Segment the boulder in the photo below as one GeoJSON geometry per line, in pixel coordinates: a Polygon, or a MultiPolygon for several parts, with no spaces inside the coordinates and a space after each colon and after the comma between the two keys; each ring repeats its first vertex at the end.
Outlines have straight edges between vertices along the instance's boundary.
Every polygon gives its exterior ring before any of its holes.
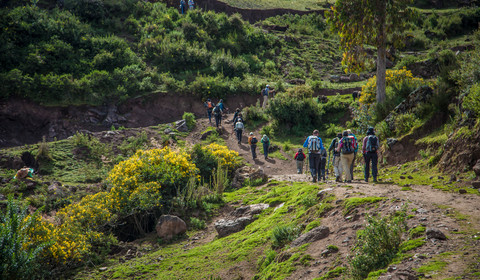
{"type": "Polygon", "coordinates": [[[224,237],[242,230],[249,224],[255,220],[255,218],[253,217],[240,217],[240,218],[229,220],[222,219],[215,222],[215,225],[214,225],[219,237],[224,237]]]}
{"type": "Polygon", "coordinates": [[[245,166],[241,168],[236,170],[232,184],[232,186],[239,189],[248,177],[251,181],[261,179],[264,181],[266,181],[268,177],[261,168],[257,168],[249,166],[245,166]]]}
{"type": "Polygon", "coordinates": [[[480,176],[480,160],[477,160],[476,164],[473,166],[473,170],[477,176],[480,176]]]}
{"type": "Polygon", "coordinates": [[[444,233],[438,229],[432,228],[430,228],[426,230],[426,233],[427,239],[432,239],[445,240],[447,239],[444,233]]]}
{"type": "Polygon", "coordinates": [[[379,280],[394,280],[392,279],[399,280],[415,280],[419,279],[415,272],[410,270],[400,270],[396,271],[396,269],[391,269],[389,268],[388,274],[380,276],[378,279],[379,280]]]}
{"type": "Polygon", "coordinates": [[[330,232],[329,228],[324,226],[319,226],[304,234],[299,237],[292,242],[292,247],[297,247],[307,243],[309,243],[323,239],[329,236],[330,232]]]}
{"type": "Polygon", "coordinates": [[[207,139],[208,137],[209,136],[213,134],[215,132],[212,130],[207,130],[209,131],[204,131],[206,132],[202,133],[200,139],[203,140],[207,139]]]}
{"type": "Polygon", "coordinates": [[[318,197],[321,201],[324,198],[327,193],[333,191],[333,188],[328,188],[320,190],[317,194],[317,199],[318,197]]]}
{"type": "Polygon", "coordinates": [[[61,197],[65,196],[65,189],[60,182],[54,181],[48,186],[47,191],[52,194],[56,197],[61,197]]]}
{"type": "Polygon", "coordinates": [[[394,146],[398,141],[396,138],[387,138],[387,145],[390,147],[394,146]]]}
{"type": "Polygon", "coordinates": [[[175,129],[179,131],[180,132],[188,132],[188,128],[185,120],[180,120],[175,122],[175,129]]]}
{"type": "Polygon", "coordinates": [[[173,132],[170,128],[166,128],[164,131],[164,134],[168,135],[169,134],[173,132]]]}
{"type": "Polygon", "coordinates": [[[270,207],[269,206],[268,204],[255,204],[253,205],[249,205],[235,209],[231,214],[231,215],[236,217],[247,216],[252,216],[258,214],[259,214],[264,210],[270,207]]]}
{"type": "Polygon", "coordinates": [[[174,236],[183,234],[187,231],[187,227],[186,224],[183,220],[176,216],[170,215],[162,215],[159,219],[155,228],[157,233],[157,236],[163,239],[168,240],[172,239],[174,236]]]}
{"type": "Polygon", "coordinates": [[[270,144],[268,148],[268,152],[271,153],[272,153],[280,149],[278,145],[274,144],[270,144]]]}
{"type": "Polygon", "coordinates": [[[480,181],[474,181],[471,183],[473,188],[478,189],[480,188],[480,181]]]}

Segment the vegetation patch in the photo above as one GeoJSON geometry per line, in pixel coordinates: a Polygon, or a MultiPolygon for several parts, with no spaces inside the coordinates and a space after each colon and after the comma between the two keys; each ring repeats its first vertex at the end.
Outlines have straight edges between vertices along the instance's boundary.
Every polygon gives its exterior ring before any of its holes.
{"type": "Polygon", "coordinates": [[[343,204],[344,206],[344,213],[345,215],[349,214],[352,210],[359,206],[367,204],[371,204],[387,199],[383,197],[363,197],[365,198],[357,197],[354,197],[345,199],[343,204]]]}

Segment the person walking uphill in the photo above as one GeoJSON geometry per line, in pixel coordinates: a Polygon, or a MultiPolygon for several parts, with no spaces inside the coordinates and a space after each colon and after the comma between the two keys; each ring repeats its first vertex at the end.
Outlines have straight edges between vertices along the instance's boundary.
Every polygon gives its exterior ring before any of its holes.
{"type": "Polygon", "coordinates": [[[189,10],[193,10],[194,9],[194,5],[195,5],[193,0],[188,0],[188,2],[189,10]]]}
{"type": "Polygon", "coordinates": [[[350,129],[345,130],[348,132],[348,136],[354,139],[354,153],[353,160],[350,166],[350,172],[352,176],[352,181],[353,179],[353,174],[354,165],[356,158],[358,150],[358,141],[356,137],[352,132],[350,129]]]}
{"type": "Polygon", "coordinates": [[[327,161],[327,153],[326,149],[325,149],[322,144],[322,149],[320,153],[320,167],[319,165],[320,171],[320,176],[318,179],[320,182],[320,177],[324,180],[322,181],[326,181],[326,174],[325,176],[327,161]]]}
{"type": "Polygon", "coordinates": [[[365,171],[364,176],[365,182],[368,182],[370,170],[370,160],[372,165],[372,172],[373,182],[377,182],[377,175],[378,169],[377,171],[378,156],[377,152],[379,147],[379,138],[375,135],[374,128],[370,127],[367,131],[367,136],[363,139],[362,146],[362,150],[364,158],[365,164],[365,171]]]}
{"type": "Polygon", "coordinates": [[[300,148],[296,154],[295,154],[294,158],[296,161],[297,172],[298,174],[302,174],[303,173],[303,169],[304,159],[306,158],[305,154],[304,154],[302,149],[300,148]]]}
{"type": "Polygon", "coordinates": [[[270,143],[269,139],[267,135],[263,135],[262,139],[261,137],[261,142],[263,145],[264,157],[266,161],[268,158],[268,151],[270,144],[270,143]]]}
{"type": "Polygon", "coordinates": [[[256,146],[258,141],[256,137],[254,136],[253,132],[250,132],[250,137],[248,139],[248,144],[250,145],[253,159],[256,159],[256,146]]]}
{"type": "Polygon", "coordinates": [[[263,103],[262,108],[265,109],[268,102],[268,99],[269,93],[271,90],[268,84],[267,84],[265,88],[262,91],[263,99],[263,103]]]}
{"type": "Polygon", "coordinates": [[[309,166],[311,173],[312,177],[312,181],[315,182],[317,181],[317,178],[320,178],[320,162],[321,156],[320,154],[323,147],[323,144],[321,138],[317,135],[319,135],[319,131],[318,130],[314,130],[311,136],[309,136],[306,140],[303,145],[303,147],[308,148],[309,156],[309,166]]]}
{"type": "Polygon", "coordinates": [[[221,123],[222,115],[223,111],[222,111],[220,106],[218,104],[214,107],[213,111],[215,119],[216,127],[218,128],[221,123]]]}
{"type": "Polygon", "coordinates": [[[352,175],[350,169],[350,167],[353,161],[354,155],[354,149],[355,145],[354,141],[355,141],[353,137],[350,137],[347,131],[345,131],[344,130],[342,139],[341,139],[337,148],[337,152],[340,152],[341,156],[341,161],[346,177],[346,181],[347,183],[351,183],[352,179],[352,175]]]}
{"type": "Polygon", "coordinates": [[[340,156],[340,152],[337,152],[336,150],[340,141],[342,137],[342,133],[338,133],[336,138],[333,139],[330,146],[328,150],[329,152],[333,151],[333,164],[335,176],[335,181],[337,182],[341,182],[342,180],[342,175],[343,169],[341,163],[340,156]]]}
{"type": "Polygon", "coordinates": [[[210,124],[212,123],[211,120],[213,108],[215,107],[213,102],[209,99],[207,99],[207,100],[204,104],[204,105],[207,109],[207,115],[209,119],[210,124]]]}
{"type": "Polygon", "coordinates": [[[243,121],[240,118],[235,124],[235,128],[234,128],[236,133],[237,141],[238,139],[238,144],[241,144],[242,136],[243,131],[244,127],[243,121]]]}

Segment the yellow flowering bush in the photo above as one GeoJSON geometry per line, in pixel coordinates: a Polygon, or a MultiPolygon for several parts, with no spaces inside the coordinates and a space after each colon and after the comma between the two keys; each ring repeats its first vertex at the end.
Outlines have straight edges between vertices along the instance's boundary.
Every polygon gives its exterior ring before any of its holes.
{"type": "Polygon", "coordinates": [[[205,146],[198,144],[193,147],[192,152],[193,161],[199,170],[199,174],[204,182],[211,182],[212,173],[218,168],[219,161],[225,170],[226,169],[231,172],[240,165],[240,161],[238,159],[238,153],[232,150],[230,150],[225,146],[214,143],[205,146]]]}
{"type": "Polygon", "coordinates": [[[228,149],[226,146],[221,145],[214,143],[208,145],[203,147],[204,150],[211,152],[216,159],[220,161],[222,166],[230,171],[232,171],[240,165],[240,161],[238,157],[239,155],[236,151],[228,149]]]}
{"type": "MultiPolygon", "coordinates": [[[[386,87],[390,87],[399,88],[403,85],[409,86],[411,88],[416,88],[420,86],[425,84],[424,80],[421,78],[414,77],[412,73],[405,68],[398,70],[386,70],[386,87]]],[[[368,105],[375,103],[376,99],[376,75],[368,80],[366,84],[362,88],[361,95],[359,101],[361,104],[368,105]]]]}

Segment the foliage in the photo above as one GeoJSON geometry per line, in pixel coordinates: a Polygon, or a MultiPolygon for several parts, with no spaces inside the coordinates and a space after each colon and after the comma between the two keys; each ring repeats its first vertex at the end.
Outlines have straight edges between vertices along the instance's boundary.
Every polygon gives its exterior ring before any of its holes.
{"type": "Polygon", "coordinates": [[[290,88],[284,93],[280,93],[271,101],[269,106],[267,109],[267,114],[269,114],[279,127],[286,128],[287,132],[290,132],[303,135],[305,130],[312,130],[321,126],[322,120],[323,110],[313,101],[312,96],[313,90],[307,86],[299,86],[294,88],[290,88]]]}
{"type": "Polygon", "coordinates": [[[463,105],[465,109],[470,110],[476,113],[477,116],[480,116],[480,83],[475,83],[470,89],[468,93],[465,97],[463,101],[463,105]]]}
{"type": "Polygon", "coordinates": [[[350,273],[354,279],[363,279],[367,277],[370,272],[387,266],[397,253],[402,240],[402,233],[406,230],[405,217],[405,211],[400,211],[394,215],[381,218],[379,217],[367,216],[368,223],[363,231],[359,234],[357,242],[354,249],[354,255],[350,260],[350,273]]]}
{"type": "Polygon", "coordinates": [[[260,101],[256,101],[258,102],[253,106],[249,106],[245,108],[242,110],[242,114],[247,125],[254,125],[260,122],[266,122],[268,119],[267,115],[266,115],[264,110],[260,105],[260,101]]]}
{"type": "Polygon", "coordinates": [[[195,126],[196,122],[195,117],[193,113],[185,112],[184,113],[182,117],[186,122],[188,129],[192,130],[195,126]]]}
{"type": "Polygon", "coordinates": [[[395,117],[395,122],[394,120],[395,127],[395,131],[397,135],[398,136],[409,133],[410,132],[412,128],[416,127],[420,124],[421,124],[420,120],[412,113],[406,113],[404,114],[400,114],[395,117]]]}
{"type": "Polygon", "coordinates": [[[39,220],[39,213],[37,212],[31,215],[27,214],[27,206],[23,206],[13,200],[13,196],[9,196],[5,213],[0,213],[0,275],[2,279],[37,279],[41,274],[39,273],[45,273],[46,267],[41,265],[45,265],[44,253],[52,244],[47,237],[43,240],[36,240],[32,239],[31,231],[36,227],[39,220]]]}
{"type": "Polygon", "coordinates": [[[297,226],[293,225],[289,225],[285,226],[283,225],[279,225],[273,229],[271,238],[272,240],[272,246],[275,248],[281,248],[283,247],[288,243],[292,241],[299,235],[300,231],[300,230],[297,226]]]}
{"type": "Polygon", "coordinates": [[[197,218],[193,217],[190,218],[190,223],[193,228],[198,230],[202,230],[206,228],[206,224],[204,220],[201,220],[197,218]]]}
{"type": "Polygon", "coordinates": [[[232,150],[230,150],[225,146],[220,145],[215,143],[212,143],[206,146],[198,144],[194,145],[192,152],[192,160],[193,162],[199,170],[199,174],[203,180],[208,182],[215,170],[221,167],[225,168],[230,175],[234,170],[234,169],[240,166],[240,162],[238,158],[238,153],[232,150]]]}

